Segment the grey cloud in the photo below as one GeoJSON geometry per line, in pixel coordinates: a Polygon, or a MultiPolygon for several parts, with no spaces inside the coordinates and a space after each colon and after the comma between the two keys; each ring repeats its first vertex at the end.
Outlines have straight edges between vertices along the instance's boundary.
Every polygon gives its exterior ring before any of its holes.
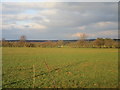
{"type": "MultiPolygon", "coordinates": [[[[8,24],[6,25],[15,24],[16,26],[16,28],[12,28],[12,26],[8,28],[3,29],[3,36],[10,39],[15,38],[23,34],[27,34],[26,35],[30,40],[30,38],[37,39],[75,39],[69,35],[71,35],[78,32],[85,33],[93,34],[94,32],[96,33],[100,33],[100,31],[104,31],[117,30],[118,8],[117,3],[79,3],[71,2],[67,2],[65,3],[3,3],[3,24],[8,24]],[[43,25],[43,27],[48,27],[43,29],[46,32],[40,32],[41,30],[39,26],[37,25],[43,25]],[[109,25],[103,26],[97,25],[102,22],[104,23],[102,24],[107,24],[104,22],[110,22],[109,25]],[[35,28],[35,26],[39,27],[38,29],[34,28],[31,28],[30,30],[30,25],[33,24],[35,28]],[[35,10],[35,13],[28,13],[26,12],[30,10],[35,10]],[[84,27],[82,26],[86,27],[81,30],[79,27],[84,27]],[[24,25],[24,29],[23,27],[24,25]],[[8,33],[9,31],[9,35],[8,33]]],[[[115,32],[114,35],[110,36],[111,37],[115,37],[117,36],[115,32]]],[[[101,37],[103,36],[100,34],[96,34],[98,35],[101,37]]],[[[93,37],[89,37],[89,38],[93,38],[93,37]]],[[[97,36],[94,37],[95,39],[97,36]]]]}

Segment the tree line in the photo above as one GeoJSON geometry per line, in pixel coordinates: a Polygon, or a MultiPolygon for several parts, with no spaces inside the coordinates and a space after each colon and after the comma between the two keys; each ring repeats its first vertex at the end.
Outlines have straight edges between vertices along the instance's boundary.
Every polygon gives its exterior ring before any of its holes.
{"type": "Polygon", "coordinates": [[[77,41],[73,42],[66,42],[62,40],[60,40],[56,42],[52,41],[42,42],[26,42],[26,38],[25,36],[21,36],[20,40],[17,42],[8,42],[7,40],[3,39],[2,42],[2,47],[34,47],[49,48],[55,48],[53,47],[60,48],[66,47],[73,48],[120,48],[120,44],[119,44],[120,42],[118,41],[116,41],[110,38],[104,38],[106,39],[100,38],[95,39],[97,40],[92,41],[88,41],[83,38],[77,41]]]}

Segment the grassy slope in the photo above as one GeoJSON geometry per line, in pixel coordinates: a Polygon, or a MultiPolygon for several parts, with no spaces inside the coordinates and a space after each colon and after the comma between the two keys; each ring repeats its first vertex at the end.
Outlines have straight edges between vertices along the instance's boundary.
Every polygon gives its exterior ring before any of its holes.
{"type": "Polygon", "coordinates": [[[40,87],[38,88],[45,87],[64,87],[62,88],[69,87],[80,87],[84,88],[85,87],[92,88],[99,87],[108,88],[117,87],[118,72],[117,68],[118,60],[118,54],[117,49],[95,49],[69,48],[3,48],[3,87],[15,87],[19,88],[19,87],[23,88],[32,87],[33,83],[32,84],[33,80],[32,78],[33,72],[32,65],[34,64],[35,65],[36,73],[35,87],[40,87]],[[45,64],[45,60],[46,61],[50,70],[48,70],[45,64]]]}

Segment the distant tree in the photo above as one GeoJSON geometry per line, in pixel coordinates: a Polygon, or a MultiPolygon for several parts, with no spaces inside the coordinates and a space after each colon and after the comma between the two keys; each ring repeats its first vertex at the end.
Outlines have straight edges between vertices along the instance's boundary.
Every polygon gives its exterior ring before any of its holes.
{"type": "Polygon", "coordinates": [[[107,38],[104,40],[104,46],[108,48],[112,48],[115,42],[113,39],[107,38]]]}
{"type": "Polygon", "coordinates": [[[9,46],[9,42],[6,41],[5,38],[2,38],[2,46],[5,47],[9,46]]]}
{"type": "Polygon", "coordinates": [[[26,36],[22,35],[20,38],[20,41],[18,46],[21,47],[27,47],[25,46],[26,44],[26,36]]]}
{"type": "Polygon", "coordinates": [[[99,47],[100,48],[104,46],[104,39],[102,38],[98,38],[94,41],[93,42],[94,47],[99,47]]]}
{"type": "Polygon", "coordinates": [[[21,36],[19,41],[12,42],[5,40],[5,38],[2,39],[2,46],[5,47],[35,47],[50,48],[56,47],[60,48],[64,46],[66,47],[77,48],[82,48],[80,47],[85,48],[96,48],[94,47],[103,48],[120,48],[120,41],[116,41],[110,38],[102,39],[104,38],[98,38],[94,41],[88,41],[86,40],[87,36],[86,34],[81,34],[79,38],[81,38],[77,41],[71,42],[72,41],[65,42],[62,40],[60,40],[56,42],[52,41],[42,42],[26,42],[26,36],[21,36]]]}
{"type": "Polygon", "coordinates": [[[120,42],[118,41],[114,41],[113,46],[115,48],[120,48],[120,42]]]}
{"type": "Polygon", "coordinates": [[[88,36],[88,35],[84,33],[80,33],[79,36],[79,40],[77,42],[77,47],[85,47],[87,43],[86,40],[88,36]]]}
{"type": "Polygon", "coordinates": [[[88,35],[84,33],[81,33],[80,36],[79,36],[81,41],[85,41],[87,39],[88,35]]]}
{"type": "Polygon", "coordinates": [[[26,40],[26,36],[22,35],[20,38],[21,43],[22,42],[25,42],[26,40]]]}
{"type": "Polygon", "coordinates": [[[52,48],[53,46],[53,42],[50,40],[49,39],[46,43],[46,46],[52,48]]]}
{"type": "Polygon", "coordinates": [[[26,43],[25,46],[28,47],[35,47],[35,44],[31,43],[26,43]]]}
{"type": "Polygon", "coordinates": [[[62,47],[64,46],[64,41],[63,40],[59,40],[58,42],[57,40],[57,47],[61,48],[62,47]]]}

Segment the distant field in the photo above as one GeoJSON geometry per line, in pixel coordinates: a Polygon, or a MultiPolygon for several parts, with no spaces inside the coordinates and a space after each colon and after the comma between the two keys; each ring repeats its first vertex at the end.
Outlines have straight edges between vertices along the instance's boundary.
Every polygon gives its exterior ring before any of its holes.
{"type": "Polygon", "coordinates": [[[113,88],[117,87],[118,81],[118,50],[116,49],[105,49],[85,48],[3,48],[3,88],[34,88],[32,87],[39,88],[113,88]],[[34,76],[36,77],[34,79],[33,75],[34,76]]]}

